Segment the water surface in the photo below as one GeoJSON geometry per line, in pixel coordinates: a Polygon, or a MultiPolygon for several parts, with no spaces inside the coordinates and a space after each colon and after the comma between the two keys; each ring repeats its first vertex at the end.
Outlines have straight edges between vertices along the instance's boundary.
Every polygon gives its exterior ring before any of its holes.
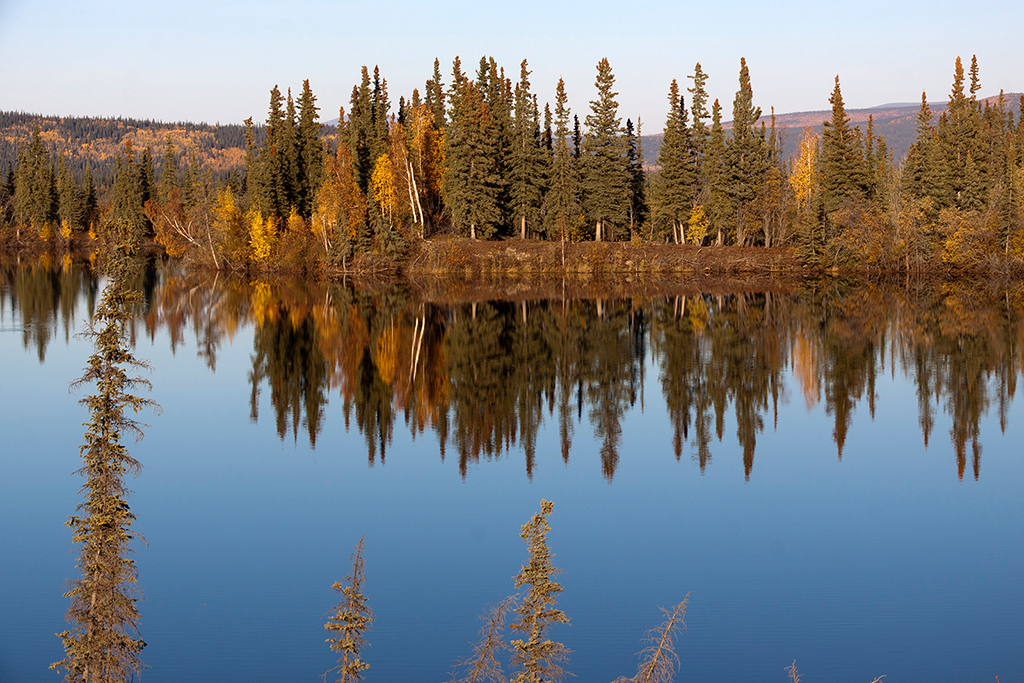
{"type": "MultiPolygon", "coordinates": [[[[333,664],[322,627],[355,542],[366,535],[367,593],[375,613],[367,680],[441,681],[470,650],[483,608],[507,595],[527,552],[517,533],[545,498],[555,502],[550,541],[565,590],[559,603],[573,621],[553,634],[574,650],[568,669],[588,682],[634,673],[641,635],[660,620],[659,609],[691,595],[686,630],[679,638],[680,680],[781,680],[794,658],[805,680],[856,681],[1024,681],[1024,589],[1022,409],[1014,397],[1022,366],[1024,295],[1017,285],[815,283],[740,292],[708,282],[637,297],[476,300],[469,294],[446,297],[407,286],[204,280],[160,267],[138,281],[148,300],[134,327],[136,354],[152,362],[153,398],[163,406],[132,453],[146,465],[129,501],[149,545],[138,548],[146,681],[314,681],[333,664]]],[[[77,453],[86,412],[68,390],[91,350],[77,337],[101,286],[84,267],[39,265],[0,270],[0,434],[0,681],[57,681],[46,665],[61,658],[65,580],[74,575],[74,552],[64,523],[78,501],[77,453]]]]}

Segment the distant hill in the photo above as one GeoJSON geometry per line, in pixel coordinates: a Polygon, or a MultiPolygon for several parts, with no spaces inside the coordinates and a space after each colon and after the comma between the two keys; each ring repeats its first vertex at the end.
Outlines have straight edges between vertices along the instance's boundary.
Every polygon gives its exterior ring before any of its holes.
{"type": "MultiPolygon", "coordinates": [[[[130,139],[137,154],[148,148],[152,151],[155,169],[160,170],[166,140],[169,135],[177,149],[179,167],[186,165],[193,151],[201,169],[219,177],[243,168],[245,155],[245,126],[240,124],[212,125],[183,122],[167,123],[148,120],[43,116],[18,112],[0,112],[0,173],[6,174],[8,164],[16,164],[18,150],[29,142],[34,127],[39,125],[42,140],[53,153],[64,152],[70,169],[80,178],[88,162],[98,186],[106,186],[112,181],[116,155],[130,139]]],[[[262,144],[266,132],[263,125],[254,128],[257,145],[262,144]]],[[[334,137],[334,127],[324,127],[324,137],[334,137]]]]}
{"type": "MultiPolygon", "coordinates": [[[[892,103],[865,109],[846,109],[851,124],[865,130],[869,115],[873,117],[875,134],[884,137],[897,162],[903,158],[916,138],[916,118],[920,108],[920,102],[914,103],[892,103]]],[[[783,114],[776,114],[776,129],[781,132],[783,140],[783,155],[787,159],[796,154],[804,128],[810,128],[821,135],[822,123],[831,118],[831,110],[814,111],[783,114]]],[[[645,165],[652,167],[656,162],[662,135],[643,136],[642,142],[645,165]]],[[[1019,116],[1020,93],[1008,93],[1003,96],[1007,107],[1019,116]]],[[[935,121],[947,107],[947,102],[929,102],[935,121]]],[[[999,99],[995,96],[983,99],[983,104],[995,105],[999,99]]],[[[770,126],[770,116],[764,116],[758,121],[770,126]]],[[[731,128],[731,122],[723,124],[725,129],[731,128]]]]}

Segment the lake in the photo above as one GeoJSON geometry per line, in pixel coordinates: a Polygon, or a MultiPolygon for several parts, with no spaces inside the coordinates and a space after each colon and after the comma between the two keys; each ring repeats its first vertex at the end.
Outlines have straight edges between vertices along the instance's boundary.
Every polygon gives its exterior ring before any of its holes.
{"type": "MultiPolygon", "coordinates": [[[[469,656],[485,608],[513,592],[513,577],[528,557],[519,530],[545,499],[555,502],[548,539],[564,590],[558,603],[572,621],[551,633],[573,651],[567,669],[584,682],[634,675],[644,632],[661,622],[661,611],[690,595],[677,680],[784,681],[794,659],[804,681],[995,681],[1024,681],[1024,409],[1014,396],[1024,365],[1024,283],[852,282],[835,279],[758,286],[704,279],[617,295],[596,287],[522,289],[495,299],[495,288],[454,283],[309,283],[193,276],[172,265],[158,265],[137,279],[146,301],[133,326],[135,353],[152,364],[152,393],[163,413],[142,415],[146,437],[129,448],[144,466],[129,501],[147,543],[137,548],[146,681],[316,681],[334,662],[323,627],[356,543],[365,536],[366,593],[376,618],[368,638],[366,681],[448,680],[455,660],[469,656]]],[[[79,336],[104,284],[83,265],[42,261],[0,269],[0,682],[60,681],[47,666],[63,656],[64,582],[75,575],[75,552],[65,522],[79,501],[84,390],[69,392],[92,348],[79,336]]]]}

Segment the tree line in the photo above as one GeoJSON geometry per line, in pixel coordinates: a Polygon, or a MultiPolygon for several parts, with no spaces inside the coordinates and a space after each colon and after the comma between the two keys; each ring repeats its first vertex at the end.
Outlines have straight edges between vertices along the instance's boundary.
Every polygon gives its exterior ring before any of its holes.
{"type": "Polygon", "coordinates": [[[480,240],[514,238],[562,241],[632,241],[751,247],[796,246],[807,263],[826,267],[850,265],[889,270],[1013,267],[1024,259],[1023,123],[1001,98],[990,104],[976,98],[982,84],[975,57],[968,72],[957,57],[948,108],[935,120],[923,93],[916,140],[906,158],[897,161],[869,118],[865,130],[850,124],[837,75],[829,100],[833,110],[820,135],[805,129],[796,158],[782,157],[782,133],[755,103],[749,68],[743,58],[729,124],[719,101],[709,102],[707,75],[697,63],[684,88],[674,79],[668,89],[668,109],[657,159],[645,160],[640,144],[641,122],[620,117],[613,71],[606,58],[597,63],[594,97],[583,119],[569,109],[565,81],[558,80],[553,109],[532,90],[528,61],[522,60],[515,80],[492,58],[482,58],[471,74],[456,57],[446,82],[437,59],[425,85],[393,106],[384,76],[365,67],[335,128],[325,130],[308,80],[297,97],[274,86],[265,125],[246,120],[244,172],[216,179],[191,158],[187,164],[169,136],[160,159],[148,148],[136,151],[129,141],[118,154],[109,196],[97,198],[88,166],[80,176],[62,169],[36,133],[22,149],[0,192],[6,241],[37,240],[64,248],[86,233],[102,244],[107,225],[128,225],[138,240],[152,239],[170,254],[219,268],[359,269],[402,262],[420,240],[446,234],[480,240]]]}

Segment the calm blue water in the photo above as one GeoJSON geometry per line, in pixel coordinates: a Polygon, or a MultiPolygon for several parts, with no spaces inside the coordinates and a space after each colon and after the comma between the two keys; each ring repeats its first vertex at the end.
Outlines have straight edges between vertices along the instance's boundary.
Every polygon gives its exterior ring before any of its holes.
{"type": "MultiPolygon", "coordinates": [[[[635,397],[622,399],[615,476],[602,467],[603,439],[592,403],[572,397],[572,440],[568,462],[563,460],[557,408],[543,402],[530,477],[521,438],[500,452],[467,461],[465,477],[450,434],[443,459],[437,431],[406,426],[405,411],[397,409],[385,458],[376,449],[372,465],[354,407],[346,411],[343,380],[327,388],[314,449],[303,425],[280,436],[272,402],[273,378],[260,381],[255,422],[250,405],[258,319],[244,316],[235,328],[221,330],[214,373],[191,326],[173,342],[167,325],[139,326],[135,353],[152,362],[153,397],[164,412],[146,416],[146,438],[130,450],[145,466],[129,500],[148,545],[138,548],[145,681],[315,681],[336,659],[324,642],[325,612],[338,600],[329,587],[348,573],[352,547],[365,533],[366,595],[377,617],[369,637],[367,681],[442,681],[457,658],[468,656],[484,607],[505,597],[527,552],[517,533],[545,498],[555,502],[550,541],[565,589],[559,604],[573,622],[553,634],[574,651],[568,667],[582,681],[605,681],[634,673],[642,634],[660,621],[659,609],[689,596],[688,629],[679,636],[680,681],[783,681],[794,659],[805,681],[938,681],[1024,681],[1024,407],[1010,398],[1000,418],[998,379],[988,375],[977,425],[982,452],[976,479],[970,440],[961,480],[951,432],[955,402],[944,395],[930,398],[934,424],[925,448],[913,362],[888,351],[897,322],[890,318],[873,360],[874,390],[853,392],[853,412],[839,459],[834,412],[822,387],[818,401],[806,401],[791,337],[777,376],[777,403],[762,405],[753,467],[747,477],[735,408],[726,409],[703,471],[688,442],[677,460],[663,382],[682,381],[666,373],[664,326],[649,325],[634,371],[635,397]]],[[[85,412],[67,386],[80,373],[91,348],[73,335],[88,315],[85,294],[77,293],[70,331],[56,314],[28,332],[13,281],[7,281],[0,328],[0,682],[60,681],[46,666],[62,657],[63,582],[74,575],[74,553],[65,521],[78,502],[78,454],[85,412]],[[40,325],[53,337],[40,353],[40,325]]],[[[473,314],[462,304],[439,315],[453,328],[473,314]]],[[[657,320],[660,302],[632,303],[657,320]]],[[[398,309],[410,320],[422,309],[410,303],[398,309]]],[[[757,361],[739,358],[736,367],[754,372],[757,361]]],[[[513,324],[519,309],[497,307],[513,324]]],[[[713,364],[713,343],[697,354],[713,364]]]]}

